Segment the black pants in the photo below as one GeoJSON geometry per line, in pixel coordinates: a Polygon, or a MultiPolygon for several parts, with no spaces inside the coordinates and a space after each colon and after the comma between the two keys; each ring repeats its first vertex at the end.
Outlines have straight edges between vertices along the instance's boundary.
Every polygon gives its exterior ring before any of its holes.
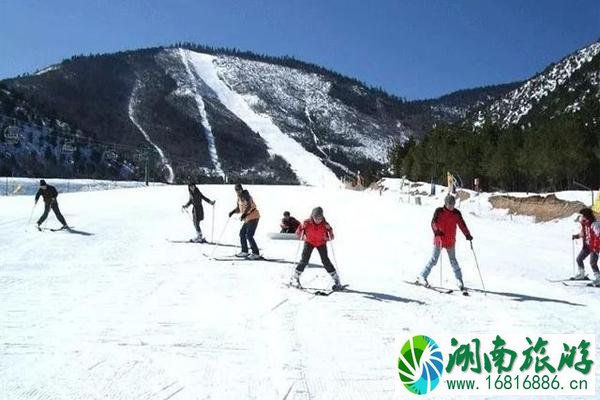
{"type": "Polygon", "coordinates": [[[45,207],[44,211],[42,215],[39,219],[37,223],[39,225],[40,225],[45,221],[48,216],[50,210],[51,208],[56,217],[61,224],[66,225],[68,225],[67,224],[64,218],[59,209],[57,201],[53,201],[52,203],[44,203],[45,207]]]}
{"type": "Polygon", "coordinates": [[[291,228],[282,228],[280,232],[281,233],[295,233],[295,230],[291,228]]]}
{"type": "MultiPolygon", "coordinates": [[[[295,271],[303,272],[310,259],[312,252],[315,247],[307,242],[305,242],[301,260],[297,266],[295,271]]],[[[317,248],[322,262],[324,267],[329,274],[336,271],[328,256],[327,248],[326,244],[323,245],[317,248]]]]}
{"type": "Polygon", "coordinates": [[[254,235],[256,231],[259,219],[255,219],[244,223],[241,228],[239,233],[242,252],[248,253],[248,243],[249,241],[253,254],[259,254],[259,250],[257,245],[254,239],[254,235]]]}
{"type": "Polygon", "coordinates": [[[590,259],[590,263],[591,267],[594,272],[599,272],[598,263],[599,254],[595,252],[591,252],[591,251],[588,245],[584,244],[584,245],[577,258],[577,263],[580,269],[584,269],[583,261],[591,254],[590,259]]]}
{"type": "Polygon", "coordinates": [[[198,210],[194,207],[192,211],[193,221],[194,226],[198,234],[202,234],[200,226],[200,223],[203,219],[203,210],[198,210]]]}

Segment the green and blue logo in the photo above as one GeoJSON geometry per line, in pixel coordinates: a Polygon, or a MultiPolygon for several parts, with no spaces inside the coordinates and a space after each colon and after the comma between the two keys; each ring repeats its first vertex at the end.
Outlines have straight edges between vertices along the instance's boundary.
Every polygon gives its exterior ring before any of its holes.
{"type": "Polygon", "coordinates": [[[420,395],[426,394],[432,391],[440,382],[443,370],[443,355],[437,343],[432,339],[427,336],[421,335],[412,337],[402,346],[400,354],[398,358],[398,370],[399,376],[403,384],[410,392],[420,395]]]}

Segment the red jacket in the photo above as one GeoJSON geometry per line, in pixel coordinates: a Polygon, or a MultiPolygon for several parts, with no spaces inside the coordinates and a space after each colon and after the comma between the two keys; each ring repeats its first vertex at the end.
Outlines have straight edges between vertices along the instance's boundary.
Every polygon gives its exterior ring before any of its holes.
{"type": "Polygon", "coordinates": [[[315,223],[311,217],[302,223],[297,229],[296,234],[301,240],[304,236],[304,241],[315,247],[320,247],[326,244],[328,240],[333,240],[334,236],[333,231],[331,227],[325,219],[319,224],[315,223]]]}
{"type": "Polygon", "coordinates": [[[451,211],[445,207],[440,207],[435,210],[431,224],[434,234],[434,245],[438,247],[448,248],[454,246],[456,241],[456,227],[459,226],[464,235],[468,238],[471,236],[469,231],[459,210],[455,209],[451,211]]]}
{"type": "Polygon", "coordinates": [[[596,220],[592,225],[592,228],[590,229],[591,237],[592,237],[591,244],[591,250],[595,252],[600,252],[600,221],[596,220]]]}
{"type": "Polygon", "coordinates": [[[600,252],[600,221],[596,221],[592,223],[586,219],[580,220],[581,228],[581,233],[577,236],[583,239],[584,245],[587,245],[592,252],[600,252]]]}
{"type": "Polygon", "coordinates": [[[592,243],[593,233],[591,229],[591,227],[592,223],[588,220],[584,218],[583,217],[580,221],[581,228],[580,233],[575,236],[583,240],[584,245],[591,247],[592,243]]]}

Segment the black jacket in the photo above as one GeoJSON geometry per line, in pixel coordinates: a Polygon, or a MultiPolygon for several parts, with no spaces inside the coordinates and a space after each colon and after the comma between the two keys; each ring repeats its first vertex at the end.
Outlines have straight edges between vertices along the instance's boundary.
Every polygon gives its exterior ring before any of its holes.
{"type": "Polygon", "coordinates": [[[47,184],[47,188],[44,190],[41,188],[38,190],[35,196],[35,201],[37,202],[40,196],[42,196],[44,201],[44,203],[49,204],[53,202],[58,197],[58,193],[55,187],[47,184]]]}
{"type": "Polygon", "coordinates": [[[186,207],[193,204],[194,211],[201,221],[202,219],[203,221],[204,213],[203,211],[202,200],[211,203],[213,202],[201,193],[197,187],[189,195],[189,201],[185,205],[186,207]]]}

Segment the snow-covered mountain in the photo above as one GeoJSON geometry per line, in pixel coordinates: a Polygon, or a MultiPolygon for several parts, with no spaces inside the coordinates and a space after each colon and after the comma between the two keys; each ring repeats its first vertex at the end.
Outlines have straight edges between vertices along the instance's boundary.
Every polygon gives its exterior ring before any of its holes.
{"type": "Polygon", "coordinates": [[[476,127],[482,125],[486,120],[504,127],[522,122],[525,117],[542,115],[548,119],[564,113],[572,113],[580,110],[587,104],[597,107],[600,102],[600,41],[579,50],[547,68],[542,72],[526,81],[522,85],[497,99],[487,106],[477,112],[474,119],[476,127]]]}
{"type": "MultiPolygon", "coordinates": [[[[358,169],[386,165],[390,147],[410,136],[420,137],[438,121],[456,121],[475,105],[505,93],[510,88],[502,86],[493,91],[476,89],[467,96],[459,93],[436,100],[408,102],[321,67],[286,57],[277,58],[223,49],[215,49],[187,44],[164,48],[155,48],[95,56],[78,56],[35,73],[3,82],[7,89],[21,96],[52,119],[59,117],[81,131],[79,137],[69,137],[77,149],[85,143],[93,146],[102,160],[108,151],[114,164],[128,166],[115,173],[122,179],[140,179],[148,168],[151,178],[173,182],[203,176],[216,181],[229,180],[289,183],[328,184],[342,177],[352,177],[358,169]]],[[[108,171],[85,158],[75,162],[63,176],[110,178],[92,171],[108,171]]]]}

